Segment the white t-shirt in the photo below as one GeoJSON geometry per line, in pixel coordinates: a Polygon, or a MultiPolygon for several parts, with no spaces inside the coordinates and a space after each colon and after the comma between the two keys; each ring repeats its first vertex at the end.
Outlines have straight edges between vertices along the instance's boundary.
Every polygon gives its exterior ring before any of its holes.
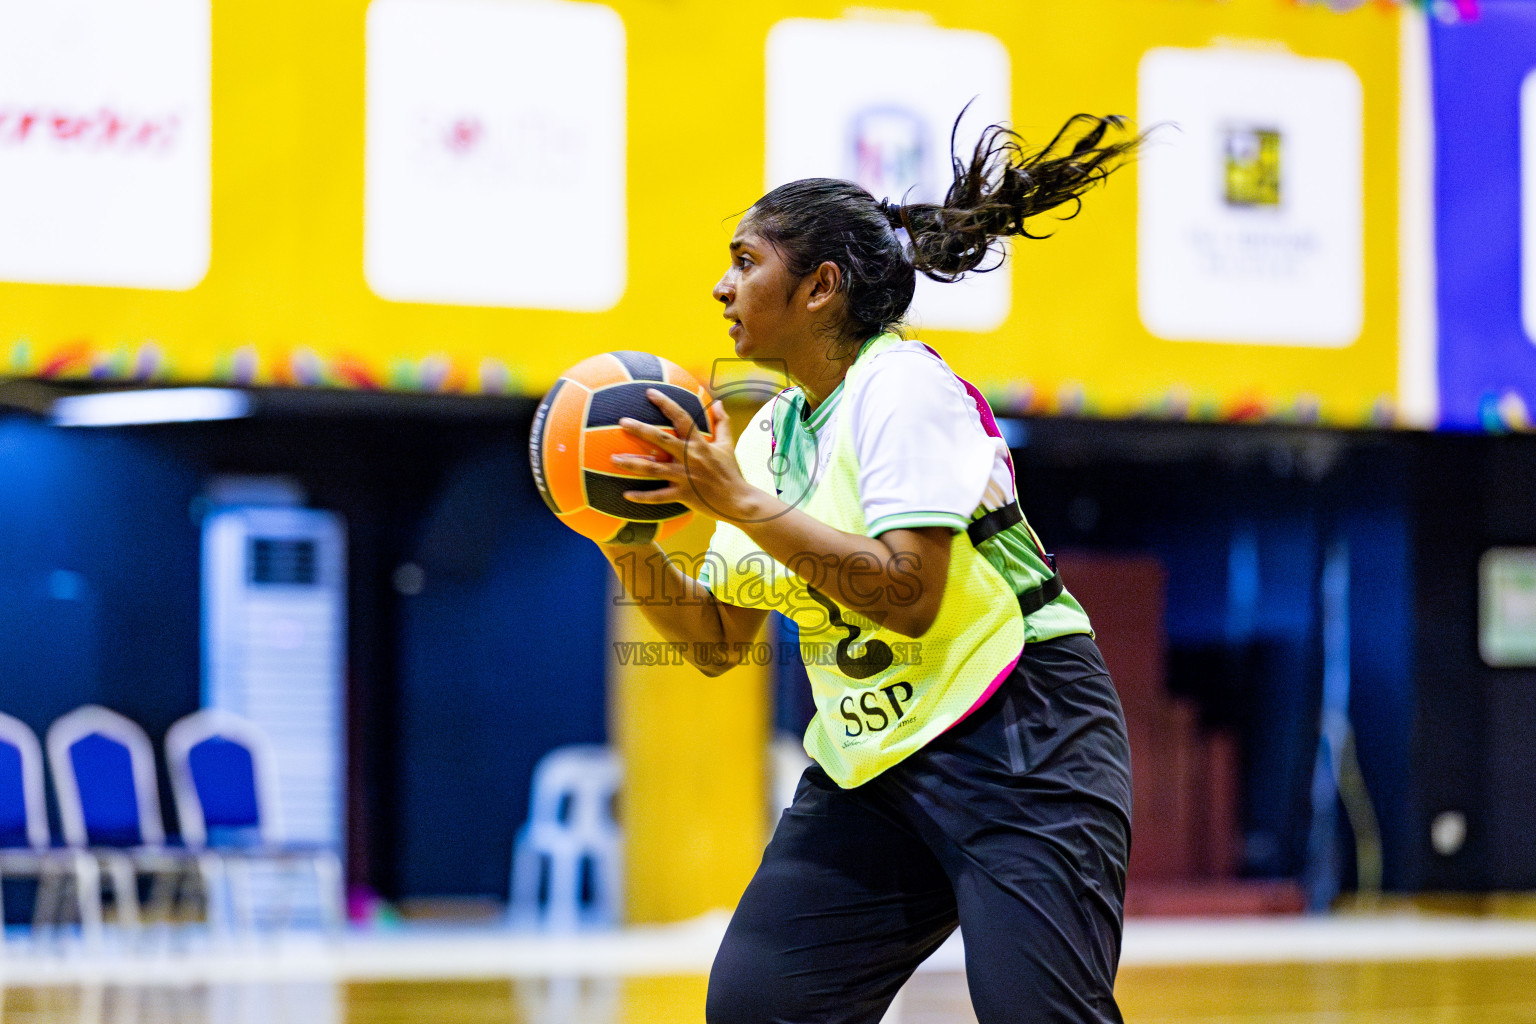
{"type": "MultiPolygon", "coordinates": [[[[1006,442],[987,433],[973,400],[948,366],[918,341],[902,340],[881,353],[866,372],[838,388],[802,421],[805,433],[778,443],[805,443],[808,434],[814,437],[819,472],[833,449],[840,423],[851,425],[860,469],[859,489],[868,534],[873,538],[891,529],[943,525],[962,531],[980,507],[990,511],[1015,499],[1014,476],[1006,442]],[[846,420],[835,414],[841,402],[851,403],[846,420]]],[[[796,387],[778,396],[774,401],[805,401],[796,387]]]]}

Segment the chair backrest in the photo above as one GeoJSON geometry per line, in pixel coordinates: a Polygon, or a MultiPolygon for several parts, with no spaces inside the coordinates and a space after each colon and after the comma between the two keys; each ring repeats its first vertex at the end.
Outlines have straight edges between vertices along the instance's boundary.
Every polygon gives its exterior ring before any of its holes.
{"type": "Polygon", "coordinates": [[[50,844],[45,797],[43,758],[40,744],[30,727],[12,716],[0,713],[0,847],[11,848],[29,846],[35,849],[46,849],[50,844]]]}
{"type": "Polygon", "coordinates": [[[153,747],[143,728],[124,716],[99,705],[85,705],[57,719],[49,728],[46,741],[65,842],[72,847],[103,846],[164,845],[164,838],[153,747]]]}
{"type": "Polygon", "coordinates": [[[519,829],[514,847],[510,915],[513,922],[561,930],[586,925],[610,925],[616,921],[622,900],[621,833],[613,810],[623,771],[614,750],[600,745],[572,745],[551,750],[538,763],[533,774],[528,821],[519,829]]]}
{"type": "Polygon", "coordinates": [[[597,744],[574,744],[550,750],[536,765],[531,784],[529,823],[552,825],[585,841],[603,843],[619,835],[612,806],[621,782],[620,764],[612,748],[597,744]]]}
{"type": "Polygon", "coordinates": [[[200,848],[209,845],[210,832],[224,831],[248,835],[253,833],[264,844],[281,842],[282,828],[277,799],[278,789],[270,740],[254,722],[222,709],[204,709],[180,719],[168,730],[165,743],[168,768],[183,840],[189,847],[200,848]]]}

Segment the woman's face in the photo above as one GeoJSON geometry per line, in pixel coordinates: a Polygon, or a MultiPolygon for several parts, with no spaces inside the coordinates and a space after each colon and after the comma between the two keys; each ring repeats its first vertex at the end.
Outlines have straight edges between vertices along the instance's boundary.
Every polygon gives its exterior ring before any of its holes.
{"type": "Polygon", "coordinates": [[[758,361],[770,359],[783,360],[800,331],[805,312],[795,301],[798,281],[790,276],[775,248],[755,230],[751,217],[742,219],[730,244],[731,264],[713,290],[713,297],[724,304],[724,316],[733,323],[729,329],[737,357],[758,361]]]}

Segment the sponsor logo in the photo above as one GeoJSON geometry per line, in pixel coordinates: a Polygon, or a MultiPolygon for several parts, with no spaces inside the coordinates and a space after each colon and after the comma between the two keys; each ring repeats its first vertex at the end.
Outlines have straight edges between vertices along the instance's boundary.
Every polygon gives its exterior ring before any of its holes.
{"type": "Polygon", "coordinates": [[[917,721],[906,717],[914,692],[912,684],[903,680],[879,688],[878,694],[869,690],[863,691],[856,700],[852,694],[844,696],[839,703],[839,713],[844,723],[844,748],[851,746],[858,737],[882,732],[894,722],[898,728],[917,721]],[[890,707],[889,713],[882,704],[881,696],[890,707]]]}
{"type": "Polygon", "coordinates": [[[1279,207],[1282,199],[1281,155],[1281,133],[1277,128],[1227,125],[1222,129],[1224,200],[1228,206],[1250,208],[1279,207]]]}
{"type": "Polygon", "coordinates": [[[876,197],[898,198],[911,192],[916,197],[927,198],[929,193],[924,175],[927,153],[928,132],[924,120],[915,111],[897,106],[878,106],[859,111],[850,119],[848,135],[851,170],[850,177],[876,197]]]}
{"type": "Polygon", "coordinates": [[[148,117],[104,107],[88,111],[48,107],[21,107],[0,107],[0,147],[47,146],[74,151],[163,152],[176,148],[182,121],[174,113],[148,117]]]}

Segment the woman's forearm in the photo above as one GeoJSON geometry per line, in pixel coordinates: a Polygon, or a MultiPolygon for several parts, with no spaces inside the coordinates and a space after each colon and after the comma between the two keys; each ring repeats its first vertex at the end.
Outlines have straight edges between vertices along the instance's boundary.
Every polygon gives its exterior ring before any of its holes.
{"type": "Polygon", "coordinates": [[[948,530],[920,531],[894,531],[878,539],[838,530],[771,495],[758,491],[744,508],[737,524],[762,550],[840,606],[905,636],[920,637],[936,617],[948,569],[948,530]],[[897,536],[914,543],[892,546],[884,538],[897,536]]]}
{"type": "Polygon", "coordinates": [[[688,644],[720,644],[728,641],[717,601],[707,587],[683,571],[663,549],[654,543],[648,546],[598,546],[615,571],[625,592],[625,601],[638,607],[644,616],[666,640],[688,644]]]}

